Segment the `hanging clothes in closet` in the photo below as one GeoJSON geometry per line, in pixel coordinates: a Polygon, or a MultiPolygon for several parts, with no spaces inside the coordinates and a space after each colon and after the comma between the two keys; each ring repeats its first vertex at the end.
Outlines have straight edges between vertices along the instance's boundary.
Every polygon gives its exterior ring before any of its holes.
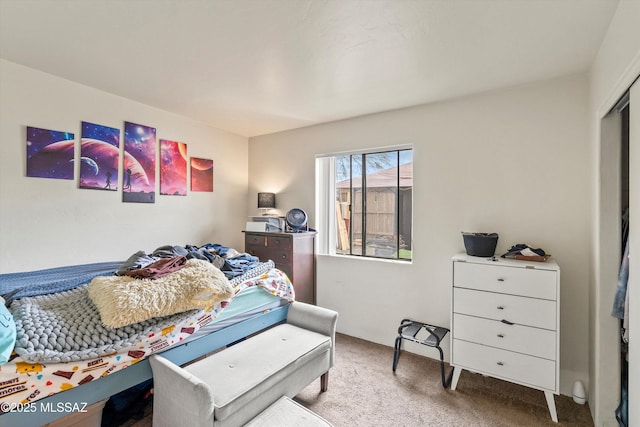
{"type": "Polygon", "coordinates": [[[629,274],[629,243],[627,240],[625,246],[618,277],[618,283],[613,305],[612,316],[623,320],[622,331],[621,330],[622,337],[625,343],[628,343],[629,337],[629,310],[627,309],[629,305],[628,278],[629,274]]]}
{"type": "Polygon", "coordinates": [[[621,335],[624,342],[628,344],[629,336],[629,296],[628,287],[629,265],[629,243],[628,239],[629,223],[629,210],[627,208],[622,216],[622,233],[623,255],[621,260],[616,293],[614,299],[613,307],[611,315],[623,321],[621,335]]]}
{"type": "Polygon", "coordinates": [[[620,427],[628,427],[628,370],[626,362],[628,362],[629,320],[629,285],[628,281],[629,273],[629,241],[628,237],[629,227],[629,211],[627,207],[622,217],[622,241],[623,255],[621,261],[616,292],[611,315],[622,320],[621,333],[622,345],[622,351],[624,359],[622,366],[620,403],[615,411],[615,416],[620,427]]]}

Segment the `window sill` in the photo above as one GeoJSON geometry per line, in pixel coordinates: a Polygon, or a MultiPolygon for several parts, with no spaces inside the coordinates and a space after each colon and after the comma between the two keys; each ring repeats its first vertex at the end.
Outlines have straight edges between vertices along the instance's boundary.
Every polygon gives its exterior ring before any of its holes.
{"type": "Polygon", "coordinates": [[[361,261],[389,263],[403,265],[412,265],[414,260],[394,259],[380,258],[351,255],[335,254],[318,253],[317,255],[321,257],[325,257],[336,258],[361,261]]]}

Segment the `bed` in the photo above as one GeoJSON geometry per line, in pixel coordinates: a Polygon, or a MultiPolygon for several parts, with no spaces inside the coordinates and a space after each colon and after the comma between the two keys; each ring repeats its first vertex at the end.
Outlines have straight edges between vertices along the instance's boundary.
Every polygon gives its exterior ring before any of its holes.
{"type": "MultiPolygon", "coordinates": [[[[206,307],[173,314],[122,327],[112,328],[94,324],[85,319],[98,316],[95,304],[84,313],[79,307],[91,306],[93,302],[88,295],[95,282],[113,274],[114,267],[123,263],[104,263],[34,272],[31,276],[41,290],[25,292],[24,287],[11,297],[15,299],[10,306],[18,331],[18,340],[10,360],[0,367],[0,426],[38,426],[74,412],[83,411],[89,406],[151,378],[151,370],[147,359],[150,354],[159,353],[176,364],[182,365],[270,326],[285,321],[290,301],[294,299],[293,288],[285,274],[274,268],[272,261],[244,264],[242,269],[233,264],[225,273],[233,290],[232,295],[206,307]],[[63,312],[70,311],[82,318],[96,337],[108,335],[110,331],[117,331],[107,345],[98,338],[87,344],[87,332],[76,330],[74,325],[48,336],[51,328],[44,330],[37,320],[41,316],[46,325],[49,321],[49,308],[61,306],[60,301],[73,309],[59,309],[63,312]],[[54,294],[47,294],[47,276],[54,282],[49,288],[56,289],[54,294]],[[69,277],[79,278],[69,282],[69,277]]],[[[15,275],[0,275],[0,291],[7,291],[1,285],[15,279],[15,275]]]]}

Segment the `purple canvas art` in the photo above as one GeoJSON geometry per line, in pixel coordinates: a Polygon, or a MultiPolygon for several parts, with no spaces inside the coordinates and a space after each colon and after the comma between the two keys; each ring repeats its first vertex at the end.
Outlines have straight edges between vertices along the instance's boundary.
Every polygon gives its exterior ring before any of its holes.
{"type": "Polygon", "coordinates": [[[125,122],[124,133],[124,156],[123,179],[123,202],[146,203],[155,203],[155,174],[156,152],[156,129],[154,128],[133,123],[125,122]]]}
{"type": "Polygon", "coordinates": [[[73,180],[74,176],[74,158],[75,142],[73,133],[57,131],[32,127],[27,127],[26,141],[27,159],[26,175],[30,177],[38,177],[73,180]]]}
{"type": "Polygon", "coordinates": [[[120,155],[120,130],[118,129],[82,121],[82,127],[80,157],[80,177],[79,188],[98,189],[116,191],[117,189],[118,172],[120,155]]]}

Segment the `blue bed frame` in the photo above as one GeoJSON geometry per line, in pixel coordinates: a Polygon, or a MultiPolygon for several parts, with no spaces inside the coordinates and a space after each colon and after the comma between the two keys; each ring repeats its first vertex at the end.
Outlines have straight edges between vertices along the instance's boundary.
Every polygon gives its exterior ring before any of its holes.
{"type": "MultiPolygon", "coordinates": [[[[152,378],[152,373],[149,363],[146,359],[123,370],[91,382],[71,389],[36,401],[28,408],[36,410],[32,412],[11,412],[0,415],[0,427],[36,427],[70,414],[63,412],[43,411],[39,409],[56,408],[61,404],[86,403],[88,406],[152,378]]],[[[163,356],[176,364],[181,365],[268,327],[285,321],[288,311],[288,304],[234,324],[202,337],[162,352],[163,356]]]]}

